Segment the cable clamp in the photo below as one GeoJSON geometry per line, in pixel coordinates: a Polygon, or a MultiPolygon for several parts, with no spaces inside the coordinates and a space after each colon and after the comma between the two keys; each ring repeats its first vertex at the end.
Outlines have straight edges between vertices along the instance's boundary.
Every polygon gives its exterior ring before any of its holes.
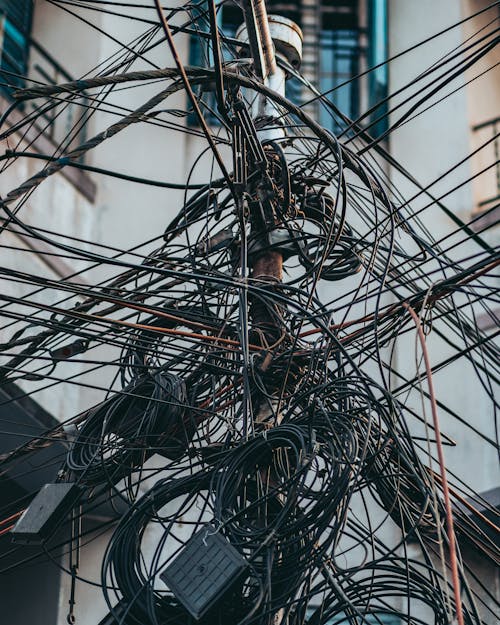
{"type": "Polygon", "coordinates": [[[219,519],[217,522],[217,526],[214,527],[211,523],[206,526],[206,531],[203,536],[202,541],[205,547],[207,547],[208,546],[206,540],[208,536],[216,535],[220,530],[223,526],[223,524],[219,519]],[[210,531],[209,527],[213,527],[213,531],[210,531]]]}

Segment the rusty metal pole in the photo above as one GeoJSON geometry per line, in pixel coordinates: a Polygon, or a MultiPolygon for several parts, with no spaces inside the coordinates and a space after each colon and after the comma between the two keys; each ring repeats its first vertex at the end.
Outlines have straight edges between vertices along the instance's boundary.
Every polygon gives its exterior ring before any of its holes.
{"type": "MultiPolygon", "coordinates": [[[[276,16],[268,16],[264,0],[244,0],[245,25],[239,28],[235,36],[249,45],[257,76],[269,87],[284,97],[286,72],[277,65],[276,50],[283,53],[290,63],[300,61],[302,48],[301,31],[292,21],[276,16]]],[[[253,200],[250,217],[252,224],[252,236],[257,243],[257,248],[249,257],[250,281],[271,294],[283,280],[283,253],[271,244],[273,230],[280,227],[278,215],[283,213],[275,205],[278,200],[269,189],[269,170],[256,185],[248,191],[253,200]]],[[[250,321],[251,331],[255,336],[252,341],[261,343],[265,355],[261,364],[262,375],[269,376],[274,346],[281,343],[280,336],[283,330],[280,321],[280,312],[273,304],[254,298],[250,306],[250,321]]],[[[286,136],[284,128],[276,123],[270,129],[268,121],[280,116],[272,101],[259,94],[252,104],[252,115],[260,141],[278,141],[286,136]],[[264,128],[259,130],[259,120],[264,120],[264,128]]],[[[271,371],[267,393],[258,392],[257,405],[253,407],[252,419],[257,427],[267,428],[281,421],[279,413],[279,388],[271,371]]],[[[268,471],[261,469],[262,482],[278,485],[271,467],[268,471]]],[[[286,625],[285,611],[282,607],[274,614],[273,625],[286,625]]]]}
{"type": "MultiPolygon", "coordinates": [[[[245,24],[238,29],[236,36],[239,40],[249,45],[256,74],[265,84],[282,96],[285,95],[286,72],[277,64],[276,53],[283,55],[289,63],[297,67],[300,63],[302,52],[302,34],[298,26],[290,20],[277,16],[268,16],[264,0],[245,0],[244,5],[245,24]]],[[[271,290],[283,281],[283,255],[281,251],[263,246],[261,253],[254,253],[250,259],[251,279],[264,288],[271,290]]],[[[253,302],[250,317],[252,330],[261,336],[263,349],[276,342],[276,335],[282,331],[275,320],[276,312],[260,302],[253,302]]],[[[277,123],[274,127],[259,130],[259,121],[279,118],[279,112],[267,97],[260,95],[252,106],[252,116],[256,124],[258,137],[262,141],[284,139],[285,129],[277,123]]],[[[281,421],[277,412],[280,396],[276,393],[273,399],[265,398],[254,415],[255,423],[268,428],[272,420],[281,421]]],[[[262,232],[262,238],[269,237],[273,232],[262,232]]],[[[258,237],[260,233],[254,232],[254,236],[258,237]]]]}

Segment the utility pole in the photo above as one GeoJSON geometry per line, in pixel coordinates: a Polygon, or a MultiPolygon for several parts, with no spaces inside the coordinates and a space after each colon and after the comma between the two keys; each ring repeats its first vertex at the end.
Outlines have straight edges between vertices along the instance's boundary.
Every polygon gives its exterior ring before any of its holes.
{"type": "MultiPolygon", "coordinates": [[[[277,63],[277,54],[282,55],[287,62],[295,67],[300,66],[302,51],[302,34],[299,27],[292,21],[280,16],[268,15],[264,0],[245,0],[244,6],[245,23],[237,30],[236,37],[249,46],[255,73],[262,82],[281,96],[285,96],[286,71],[277,63]]],[[[272,191],[274,184],[266,184],[266,176],[270,177],[268,163],[261,179],[250,191],[250,202],[251,243],[249,254],[251,280],[265,290],[274,291],[283,280],[283,249],[279,246],[280,210],[276,204],[279,200],[272,191]]],[[[265,159],[276,157],[282,150],[279,144],[286,136],[285,130],[279,118],[279,113],[274,104],[264,95],[260,94],[253,100],[251,112],[257,135],[264,148],[265,159]],[[266,123],[266,128],[259,131],[259,124],[266,123]]],[[[253,342],[261,343],[264,355],[261,367],[264,376],[273,356],[273,346],[279,342],[282,331],[279,321],[280,313],[270,304],[252,301],[250,311],[251,330],[253,342]]],[[[269,388],[267,397],[262,396],[257,401],[252,417],[259,426],[269,427],[275,422],[280,423],[279,406],[279,396],[276,389],[269,388]]],[[[267,180],[272,183],[277,181],[267,180]]]]}
{"type": "MultiPolygon", "coordinates": [[[[251,103],[251,114],[257,136],[263,148],[263,162],[258,182],[247,186],[248,199],[244,206],[248,209],[251,244],[248,257],[252,283],[271,294],[283,282],[283,249],[276,245],[282,225],[282,212],[277,204],[281,201],[275,191],[280,182],[273,178],[269,161],[282,156],[282,166],[285,159],[280,143],[286,138],[285,130],[280,121],[279,111],[266,96],[259,94],[251,103]],[[266,127],[259,131],[259,126],[263,121],[266,127]]],[[[247,0],[243,3],[245,22],[238,30],[236,36],[244,43],[248,43],[256,75],[268,87],[285,97],[286,71],[277,64],[276,52],[283,54],[287,62],[296,66],[300,65],[302,50],[302,35],[299,27],[290,20],[277,16],[268,16],[264,0],[247,0]]],[[[253,342],[261,345],[263,356],[259,366],[266,392],[259,391],[252,393],[251,411],[247,410],[252,429],[267,429],[281,422],[280,407],[280,386],[272,372],[272,361],[285,333],[278,306],[272,303],[272,297],[265,301],[254,299],[250,303],[250,334],[253,342]]],[[[271,466],[268,470],[260,469],[261,482],[276,486],[279,482],[271,466]]],[[[287,621],[285,610],[281,607],[273,616],[273,625],[284,625],[287,621]]],[[[241,256],[244,263],[247,254],[241,256]]],[[[284,497],[277,495],[281,502],[284,497]]]]}

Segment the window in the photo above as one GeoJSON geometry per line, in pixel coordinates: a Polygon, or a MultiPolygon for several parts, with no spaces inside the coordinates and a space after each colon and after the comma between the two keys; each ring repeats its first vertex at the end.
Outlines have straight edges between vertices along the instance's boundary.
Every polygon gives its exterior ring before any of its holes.
{"type": "MultiPolygon", "coordinates": [[[[344,0],[323,0],[319,17],[320,21],[318,33],[318,85],[319,89],[333,105],[349,118],[353,119],[359,116],[359,104],[358,81],[350,81],[353,77],[359,73],[360,58],[363,53],[360,44],[360,34],[357,3],[344,0]]],[[[331,113],[330,109],[321,104],[319,111],[319,122],[326,128],[335,134],[344,128],[344,123],[331,113]]]]}
{"type": "MultiPolygon", "coordinates": [[[[369,26],[368,39],[369,37],[368,60],[369,67],[374,67],[386,61],[388,56],[387,27],[387,0],[370,0],[368,8],[369,26]]],[[[369,73],[369,108],[382,101],[387,97],[388,83],[388,68],[386,63],[369,73]]],[[[369,131],[372,136],[377,137],[384,133],[388,127],[388,119],[387,115],[388,109],[387,102],[383,102],[373,113],[370,120],[374,124],[369,131]]]]}
{"type": "MultiPolygon", "coordinates": [[[[314,18],[309,13],[306,21],[305,8],[300,3],[283,0],[267,0],[268,12],[292,19],[300,26],[303,20],[307,27],[304,31],[304,49],[313,50],[312,60],[303,63],[303,72],[306,78],[317,82],[318,88],[335,107],[348,118],[356,120],[366,107],[371,108],[386,98],[388,78],[387,66],[383,64],[387,58],[387,0],[365,0],[366,14],[366,23],[361,24],[360,19],[359,3],[354,0],[323,0],[314,7],[314,18]],[[353,80],[362,70],[382,64],[362,78],[353,80]]],[[[227,2],[219,9],[218,16],[221,30],[226,36],[233,37],[237,28],[243,21],[242,10],[232,2],[227,2]]],[[[212,65],[209,38],[192,35],[190,43],[190,65],[212,65]]],[[[382,135],[387,128],[387,103],[377,107],[373,114],[363,123],[370,125],[369,132],[374,137],[382,135]]],[[[324,105],[320,105],[318,111],[318,121],[332,133],[340,133],[346,125],[324,105]]],[[[195,27],[202,34],[209,34],[209,24],[206,2],[196,6],[195,27]]],[[[300,105],[304,95],[301,82],[293,78],[287,81],[286,90],[287,97],[296,104],[300,105]]],[[[207,107],[206,115],[209,123],[217,125],[218,121],[215,114],[211,114],[208,108],[215,110],[215,95],[212,91],[201,95],[207,107]]],[[[197,125],[196,117],[191,114],[188,119],[190,125],[197,125]]],[[[230,51],[226,49],[226,59],[231,57],[230,51]]]]}
{"type": "Polygon", "coordinates": [[[24,86],[23,76],[27,73],[29,47],[29,34],[31,29],[32,11],[32,0],[0,0],[0,81],[2,92],[8,94],[11,88],[19,88],[24,86]]]}
{"type": "MultiPolygon", "coordinates": [[[[198,31],[199,35],[192,35],[190,39],[189,56],[189,65],[207,67],[213,66],[213,57],[210,39],[204,35],[210,33],[210,28],[207,3],[203,2],[193,9],[193,28],[198,31]]],[[[226,3],[219,10],[217,14],[220,32],[225,36],[233,38],[238,27],[243,21],[242,10],[234,4],[226,3]]],[[[207,124],[219,126],[220,122],[216,114],[216,100],[214,91],[197,92],[205,106],[203,111],[207,124]]],[[[227,45],[221,42],[221,49],[223,60],[229,60],[235,56],[227,45]]],[[[188,126],[198,126],[198,120],[194,113],[190,113],[188,117],[188,126]]]]}
{"type": "MultiPolygon", "coordinates": [[[[319,49],[319,89],[322,93],[327,92],[326,96],[343,114],[352,119],[359,117],[359,104],[358,81],[347,82],[358,73],[360,50],[358,42],[358,31],[353,29],[326,28],[324,25],[320,32],[319,49]]],[[[325,127],[335,133],[342,129],[343,125],[337,118],[332,117],[328,109],[320,107],[319,122],[325,127]]]]}
{"type": "MultiPolygon", "coordinates": [[[[477,150],[471,163],[473,171],[476,176],[473,181],[473,188],[476,214],[490,210],[497,207],[500,199],[500,117],[494,117],[472,127],[472,147],[477,150]],[[492,163],[496,166],[491,167],[492,163]]],[[[491,214],[494,218],[498,219],[497,215],[491,214]]],[[[483,222],[482,226],[487,225],[483,222]]]]}
{"type": "MultiPolygon", "coordinates": [[[[204,35],[210,32],[207,3],[203,2],[196,7],[191,14],[194,19],[193,27],[201,34],[190,37],[189,64],[195,66],[213,66],[213,57],[210,47],[210,39],[204,35]]],[[[218,11],[218,21],[221,34],[230,38],[234,38],[237,29],[244,21],[242,9],[234,3],[230,1],[224,4],[218,11]]],[[[277,14],[291,19],[300,25],[300,3],[281,3],[269,0],[265,3],[269,14],[277,14]]],[[[221,123],[216,114],[216,100],[214,90],[198,94],[205,106],[204,115],[208,124],[216,126],[221,123]]],[[[300,104],[302,87],[301,82],[294,78],[290,78],[286,84],[286,96],[296,104],[300,104]]],[[[228,45],[221,42],[223,60],[229,60],[234,58],[234,52],[228,45]]],[[[194,113],[190,113],[188,117],[188,125],[197,127],[198,121],[194,113]]]]}
{"type": "MultiPolygon", "coordinates": [[[[344,0],[323,0],[321,7],[321,22],[318,39],[319,74],[318,79],[320,92],[325,92],[328,100],[348,118],[355,119],[362,113],[360,109],[361,93],[367,89],[367,103],[370,108],[385,98],[387,93],[387,69],[385,65],[368,74],[367,79],[351,80],[360,73],[365,61],[371,68],[387,59],[387,0],[367,0],[368,25],[366,29],[360,26],[359,15],[357,3],[344,0]],[[367,46],[361,46],[362,36],[366,34],[367,46]]],[[[385,104],[377,108],[368,123],[377,122],[369,129],[372,136],[380,136],[387,128],[387,108],[385,104]],[[376,122],[379,117],[383,118],[376,122]]],[[[322,106],[319,112],[319,122],[335,134],[341,131],[346,125],[331,113],[326,107],[322,106]]]]}

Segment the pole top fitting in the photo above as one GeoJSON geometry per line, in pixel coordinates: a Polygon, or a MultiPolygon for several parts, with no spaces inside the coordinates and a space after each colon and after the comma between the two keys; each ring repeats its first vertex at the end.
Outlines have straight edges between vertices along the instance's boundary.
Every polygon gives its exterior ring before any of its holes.
{"type": "MultiPolygon", "coordinates": [[[[277,54],[281,56],[296,69],[300,67],[302,56],[303,35],[301,29],[296,23],[289,19],[278,15],[268,15],[269,29],[277,54]]],[[[248,33],[246,24],[242,23],[236,32],[235,37],[243,43],[249,43],[248,33]]]]}

